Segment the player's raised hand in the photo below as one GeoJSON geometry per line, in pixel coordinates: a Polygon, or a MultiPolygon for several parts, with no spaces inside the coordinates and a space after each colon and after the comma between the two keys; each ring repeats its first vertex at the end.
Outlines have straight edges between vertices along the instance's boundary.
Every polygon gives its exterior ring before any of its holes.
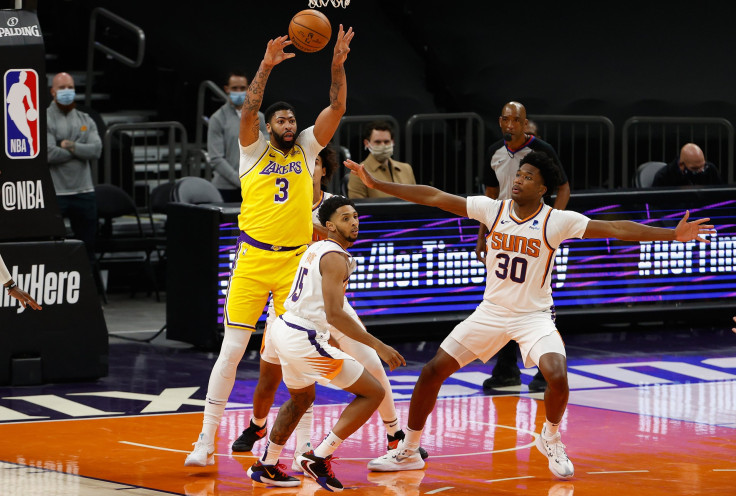
{"type": "Polygon", "coordinates": [[[295,57],[295,53],[289,52],[284,52],[284,48],[292,44],[292,41],[285,35],[275,39],[269,40],[264,58],[264,63],[269,66],[274,66],[287,59],[295,57]]]}
{"type": "Polygon", "coordinates": [[[340,23],[333,54],[333,64],[343,64],[345,61],[350,50],[349,45],[355,34],[350,26],[346,33],[340,23]]]}
{"type": "Polygon", "coordinates": [[[390,346],[386,345],[382,343],[382,346],[377,349],[376,350],[380,358],[388,365],[390,370],[392,371],[396,368],[401,365],[406,366],[405,360],[400,353],[390,346]]]}
{"type": "Polygon", "coordinates": [[[362,164],[359,164],[349,159],[344,161],[344,165],[352,171],[352,173],[357,175],[366,186],[372,189],[374,188],[376,182],[372,175],[368,172],[362,164]]]}
{"type": "Polygon", "coordinates": [[[684,242],[694,240],[705,242],[710,242],[701,236],[716,234],[716,231],[713,225],[703,224],[711,219],[707,218],[700,219],[690,222],[686,222],[689,218],[689,210],[688,210],[675,229],[676,240],[684,242]]]}

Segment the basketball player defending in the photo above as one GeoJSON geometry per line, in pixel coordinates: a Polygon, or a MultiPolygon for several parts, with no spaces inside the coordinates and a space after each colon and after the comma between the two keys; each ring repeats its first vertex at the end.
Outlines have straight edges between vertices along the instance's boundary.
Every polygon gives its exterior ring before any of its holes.
{"type": "MultiPolygon", "coordinates": [[[[378,355],[374,349],[346,335],[333,327],[330,327],[330,335],[335,345],[355,359],[370,373],[377,379],[387,393],[384,397],[377,409],[386,429],[388,442],[387,450],[396,449],[400,440],[406,436],[401,429],[393,398],[389,379],[378,355]]],[[[338,167],[336,154],[330,144],[320,151],[315,163],[313,178],[313,195],[312,218],[314,231],[313,241],[328,239],[328,229],[321,224],[319,218],[319,209],[333,194],[322,190],[321,186],[328,183],[334,171],[338,167]]],[[[297,460],[302,453],[312,450],[311,435],[313,420],[313,408],[310,404],[296,427],[296,447],[291,469],[295,471],[303,471],[297,460]]],[[[232,452],[251,451],[254,442],[265,436],[266,426],[254,429],[252,425],[233,443],[232,452]],[[257,432],[262,432],[261,437],[257,437],[257,432]]],[[[274,350],[270,334],[267,330],[261,356],[265,360],[280,367],[280,362],[274,350]]],[[[272,298],[269,303],[266,329],[268,330],[276,318],[272,298]]],[[[360,318],[345,298],[343,309],[356,321],[362,325],[360,318]]],[[[276,378],[276,370],[272,371],[270,377],[277,387],[281,379],[281,369],[276,378]]],[[[421,446],[419,450],[423,460],[429,455],[421,446]]]]}
{"type": "Polygon", "coordinates": [[[248,471],[248,475],[255,481],[278,486],[295,486],[301,484],[299,480],[284,473],[285,466],[279,464],[279,456],[287,440],[306,410],[311,407],[315,397],[315,382],[325,385],[329,383],[356,395],[355,399],[347,406],[329,434],[315,450],[300,455],[297,460],[302,470],[327,490],[340,491],[343,487],[334,475],[331,466],[332,455],[342,442],[365,423],[377,408],[386,394],[383,386],[357,360],[329,343],[331,329],[338,328],[348,337],[374,350],[392,370],[406,362],[396,350],[369,334],[345,307],[349,308],[344,295],[346,284],[357,263],[346,250],[357,240],[359,222],[357,213],[351,200],[341,196],[334,196],[324,202],[319,212],[320,223],[328,229],[328,239],[317,242],[310,246],[302,257],[288,298],[285,303],[286,313],[278,317],[268,331],[270,341],[280,360],[283,378],[291,396],[281,407],[269,437],[265,453],[248,471]]]}
{"type": "MultiPolygon", "coordinates": [[[[283,50],[292,43],[286,35],[270,40],[257,73],[248,88],[242,111],[239,137],[240,151],[240,177],[243,201],[238,221],[241,230],[225,303],[225,331],[220,353],[211,373],[207,392],[202,429],[193,451],[186,457],[185,466],[204,466],[214,464],[214,438],[234,383],[237,367],[243,355],[250,337],[272,292],[277,316],[284,312],[283,303],[288,293],[301,256],[312,237],[312,223],[310,209],[312,202],[312,173],[317,154],[331,139],[346,109],[346,80],[344,67],[353,35],[352,27],[345,32],[341,24],[337,37],[331,67],[330,104],[319,114],[314,125],[297,134],[297,123],[293,107],[284,101],[275,103],[264,112],[271,142],[260,132],[258,115],[267,81],[273,67],[296,55],[283,50]]],[[[280,367],[261,360],[259,380],[253,399],[255,424],[263,426],[280,380],[280,367]],[[275,385],[270,373],[277,370],[275,385]]]]}
{"type": "Polygon", "coordinates": [[[652,227],[628,221],[608,221],[592,220],[577,212],[556,210],[544,204],[542,198],[548,190],[553,193],[559,181],[558,169],[545,153],[531,152],[521,162],[514,181],[510,200],[498,201],[484,196],[458,197],[425,185],[404,185],[376,181],[361,165],[349,160],[344,163],[368,186],[411,202],[437,207],[457,215],[477,220],[490,228],[486,241],[487,281],[483,300],[472,315],[458,325],[442,343],[436,355],[424,366],[412,395],[406,437],[395,450],[368,463],[368,469],[376,471],[391,471],[421,469],[425,463],[417,452],[421,434],[427,418],[433,409],[442,383],[452,374],[475,359],[485,362],[511,339],[518,341],[525,367],[538,366],[548,383],[544,398],[546,420],[535,446],[548,458],[548,467],[557,478],[567,479],[574,475],[573,463],[568,459],[558,428],[567,404],[569,392],[565,351],[562,339],[555,326],[550,273],[556,249],[567,238],[613,238],[630,241],[706,241],[702,236],[715,233],[713,226],[704,224],[709,218],[687,223],[689,211],[674,229],[652,227]]]}

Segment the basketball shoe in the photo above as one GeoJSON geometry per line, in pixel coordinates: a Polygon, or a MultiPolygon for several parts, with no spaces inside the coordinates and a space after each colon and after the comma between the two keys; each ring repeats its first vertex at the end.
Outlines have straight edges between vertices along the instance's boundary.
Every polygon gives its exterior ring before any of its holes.
{"type": "Polygon", "coordinates": [[[403,448],[401,443],[398,448],[390,451],[381,457],[372,460],[368,462],[367,468],[372,471],[385,472],[424,469],[425,463],[418,450],[416,451],[403,448]]]}
{"type": "Polygon", "coordinates": [[[335,476],[331,467],[331,463],[333,459],[332,455],[325,458],[321,458],[316,456],[312,450],[299,456],[298,461],[303,470],[304,474],[312,478],[325,489],[332,492],[339,492],[343,490],[343,486],[335,476]]]}
{"type": "Polygon", "coordinates": [[[231,448],[233,452],[244,452],[251,451],[254,443],[259,440],[265,437],[267,430],[267,424],[265,424],[261,427],[257,426],[251,419],[249,427],[245,429],[239,437],[233,443],[231,448]]]}
{"type": "MultiPolygon", "coordinates": [[[[393,436],[388,434],[387,435],[388,442],[387,451],[390,451],[398,448],[399,442],[405,438],[405,434],[402,430],[398,430],[393,436]]],[[[418,450],[420,455],[423,460],[428,458],[428,453],[425,449],[420,446],[418,450]]]]}
{"type": "Polygon", "coordinates": [[[561,436],[559,432],[550,438],[546,438],[546,424],[542,430],[541,434],[536,441],[536,448],[549,459],[549,470],[557,477],[561,479],[568,479],[574,476],[574,467],[567,455],[565,450],[565,446],[561,441],[561,436]]]}
{"type": "Polygon", "coordinates": [[[194,444],[194,450],[187,456],[184,466],[195,466],[204,467],[210,465],[214,465],[214,443],[206,443],[204,439],[204,434],[200,433],[198,440],[194,444]]]}
{"type": "Polygon", "coordinates": [[[286,466],[282,464],[272,465],[263,465],[260,460],[254,463],[247,471],[247,475],[253,480],[264,484],[282,487],[295,487],[301,484],[300,480],[285,473],[286,466]]]}

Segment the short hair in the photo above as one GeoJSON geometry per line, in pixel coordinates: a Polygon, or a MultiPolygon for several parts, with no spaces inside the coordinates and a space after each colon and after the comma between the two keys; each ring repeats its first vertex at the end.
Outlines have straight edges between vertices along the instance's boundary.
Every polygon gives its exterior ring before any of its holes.
{"type": "Polygon", "coordinates": [[[550,195],[556,191],[561,182],[562,178],[560,170],[558,166],[547,153],[539,151],[533,151],[526,155],[520,162],[520,167],[524,164],[528,164],[538,168],[543,179],[544,184],[547,188],[547,194],[550,195]]]}
{"type": "Polygon", "coordinates": [[[290,111],[296,116],[295,108],[290,104],[286,102],[282,101],[278,101],[269,106],[264,112],[265,122],[269,123],[274,114],[278,111],[285,110],[290,111]]]}
{"type": "Polygon", "coordinates": [[[373,130],[386,131],[390,132],[391,139],[395,138],[394,137],[394,133],[392,125],[388,121],[382,120],[376,120],[378,121],[373,121],[367,124],[364,129],[364,139],[370,140],[371,135],[373,130]]]}
{"type": "Polygon", "coordinates": [[[324,201],[318,211],[318,217],[321,225],[326,227],[326,224],[339,207],[349,205],[355,208],[353,201],[346,197],[338,195],[335,195],[324,201]]]}
{"type": "Polygon", "coordinates": [[[322,160],[322,167],[326,172],[324,176],[322,177],[321,182],[326,187],[332,176],[337,169],[339,164],[338,163],[337,153],[330,143],[329,143],[318,153],[322,160]]]}
{"type": "Polygon", "coordinates": [[[245,71],[240,68],[232,68],[226,75],[225,79],[223,83],[223,86],[228,86],[230,81],[230,78],[234,76],[239,77],[244,77],[249,83],[249,80],[245,72],[245,71]]]}

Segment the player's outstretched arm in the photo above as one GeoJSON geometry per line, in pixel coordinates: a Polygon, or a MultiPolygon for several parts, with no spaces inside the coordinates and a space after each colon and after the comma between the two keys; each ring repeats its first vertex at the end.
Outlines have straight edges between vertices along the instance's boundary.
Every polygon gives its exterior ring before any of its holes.
{"type": "Polygon", "coordinates": [[[688,210],[678,224],[675,229],[653,227],[629,221],[604,221],[590,220],[583,238],[614,238],[627,241],[680,241],[684,242],[693,240],[710,242],[702,236],[716,234],[715,226],[706,224],[710,219],[706,218],[688,222],[689,216],[688,210]]]}
{"type": "Polygon", "coordinates": [[[367,187],[381,191],[398,198],[415,203],[429,206],[433,206],[455,214],[460,216],[467,217],[467,200],[462,197],[450,194],[436,188],[424,185],[416,185],[400,184],[381,181],[375,178],[367,171],[363,165],[347,159],[343,164],[350,169],[354,175],[355,173],[367,187]]]}
{"type": "Polygon", "coordinates": [[[293,43],[286,36],[282,36],[275,39],[269,40],[264,57],[255,76],[247,89],[241,117],[239,137],[241,146],[247,146],[257,141],[260,123],[258,113],[261,106],[267,80],[273,67],[287,59],[292,58],[296,55],[290,52],[284,52],[284,48],[293,43]]]}
{"type": "Polygon", "coordinates": [[[347,86],[344,64],[350,50],[349,45],[354,36],[351,26],[346,33],[340,23],[336,44],[334,48],[331,69],[332,80],[329,95],[330,103],[319,115],[315,121],[314,132],[315,137],[320,145],[325,146],[330,142],[339,125],[340,121],[346,110],[347,86]]]}
{"type": "Polygon", "coordinates": [[[320,270],[322,274],[322,289],[325,311],[328,323],[341,331],[347,336],[375,349],[381,359],[393,370],[400,365],[406,365],[404,357],[395,350],[364,330],[362,326],[343,310],[344,293],[343,282],[347,275],[348,268],[345,256],[336,252],[331,252],[323,256],[320,262],[320,270]]]}

